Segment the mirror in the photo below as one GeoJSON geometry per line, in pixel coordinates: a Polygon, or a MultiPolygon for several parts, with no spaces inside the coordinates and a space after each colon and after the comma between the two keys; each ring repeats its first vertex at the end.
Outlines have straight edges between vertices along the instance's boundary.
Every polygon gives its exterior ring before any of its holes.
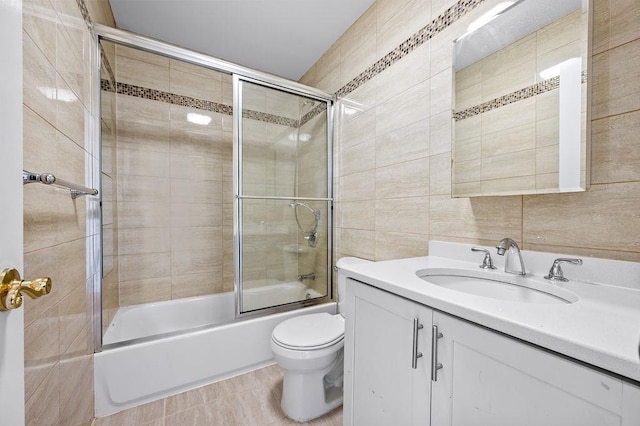
{"type": "Polygon", "coordinates": [[[587,182],[587,102],[588,0],[511,0],[498,2],[470,25],[466,33],[454,41],[454,68],[452,197],[467,197],[585,191],[587,182]]]}

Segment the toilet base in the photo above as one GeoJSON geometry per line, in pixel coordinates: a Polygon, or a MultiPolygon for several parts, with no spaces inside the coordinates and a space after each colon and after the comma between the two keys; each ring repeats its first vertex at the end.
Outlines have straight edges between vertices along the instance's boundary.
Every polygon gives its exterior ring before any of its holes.
{"type": "Polygon", "coordinates": [[[284,376],[281,406],[285,414],[290,418],[299,422],[304,422],[321,416],[342,405],[343,401],[343,397],[342,382],[338,386],[328,383],[323,378],[328,374],[326,370],[307,374],[287,372],[284,376]]]}

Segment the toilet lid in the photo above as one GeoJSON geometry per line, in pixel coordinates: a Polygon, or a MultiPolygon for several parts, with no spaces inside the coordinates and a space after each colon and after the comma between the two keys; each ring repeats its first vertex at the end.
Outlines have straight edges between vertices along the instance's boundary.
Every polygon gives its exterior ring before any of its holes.
{"type": "Polygon", "coordinates": [[[331,315],[327,313],[317,313],[292,318],[284,321],[274,328],[272,338],[278,344],[286,348],[297,349],[317,349],[330,346],[342,340],[344,336],[344,318],[340,315],[331,315]]]}

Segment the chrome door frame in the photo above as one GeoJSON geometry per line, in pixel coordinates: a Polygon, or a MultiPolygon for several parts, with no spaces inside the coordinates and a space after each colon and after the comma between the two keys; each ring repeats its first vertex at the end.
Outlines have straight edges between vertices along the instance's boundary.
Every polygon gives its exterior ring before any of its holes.
{"type": "Polygon", "coordinates": [[[241,113],[234,113],[233,122],[233,150],[234,174],[233,178],[234,190],[233,210],[234,220],[234,280],[235,314],[236,318],[246,318],[293,310],[303,307],[329,302],[333,297],[333,231],[333,127],[334,105],[333,98],[320,97],[310,93],[301,91],[294,87],[284,86],[246,76],[233,74],[233,112],[242,111],[242,99],[241,82],[246,82],[299,96],[302,96],[326,103],[327,127],[327,198],[302,197],[256,196],[245,196],[242,192],[242,123],[243,117],[241,113]],[[310,300],[303,300],[286,304],[263,308],[248,312],[243,312],[242,299],[243,284],[242,279],[242,199],[287,200],[325,201],[327,205],[327,294],[323,297],[310,300]]]}

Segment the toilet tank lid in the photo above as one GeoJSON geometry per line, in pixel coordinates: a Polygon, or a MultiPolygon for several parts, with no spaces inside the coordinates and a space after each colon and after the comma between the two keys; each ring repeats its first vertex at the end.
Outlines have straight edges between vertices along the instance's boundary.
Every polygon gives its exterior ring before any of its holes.
{"type": "Polygon", "coordinates": [[[344,334],[344,318],[340,315],[331,315],[327,313],[318,313],[312,314],[304,315],[288,319],[276,326],[273,332],[273,338],[276,342],[288,347],[297,347],[303,349],[307,349],[326,346],[343,338],[344,334]]]}

